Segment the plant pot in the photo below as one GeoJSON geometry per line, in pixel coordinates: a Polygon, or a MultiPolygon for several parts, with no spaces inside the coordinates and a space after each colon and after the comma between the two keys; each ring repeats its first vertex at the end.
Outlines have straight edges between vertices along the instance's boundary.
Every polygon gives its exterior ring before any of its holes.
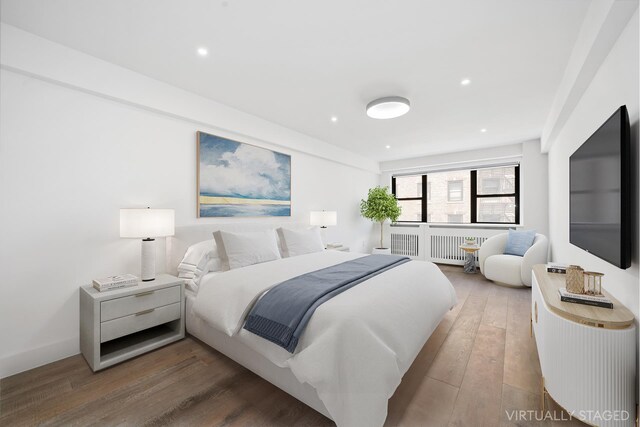
{"type": "Polygon", "coordinates": [[[372,252],[372,254],[384,254],[391,255],[391,249],[389,248],[374,248],[372,252]]]}

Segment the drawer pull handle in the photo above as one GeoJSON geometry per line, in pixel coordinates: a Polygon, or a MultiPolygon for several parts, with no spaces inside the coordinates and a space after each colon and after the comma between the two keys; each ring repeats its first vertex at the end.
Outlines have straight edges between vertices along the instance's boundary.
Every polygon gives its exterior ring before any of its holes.
{"type": "Polygon", "coordinates": [[[154,311],[156,309],[154,308],[146,310],[136,313],[135,315],[138,316],[150,313],[154,311]]]}
{"type": "Polygon", "coordinates": [[[140,297],[150,295],[154,293],[156,291],[148,291],[146,292],[135,294],[136,297],[140,297]]]}
{"type": "Polygon", "coordinates": [[[538,323],[538,311],[537,302],[538,301],[534,302],[535,322],[538,323]]]}

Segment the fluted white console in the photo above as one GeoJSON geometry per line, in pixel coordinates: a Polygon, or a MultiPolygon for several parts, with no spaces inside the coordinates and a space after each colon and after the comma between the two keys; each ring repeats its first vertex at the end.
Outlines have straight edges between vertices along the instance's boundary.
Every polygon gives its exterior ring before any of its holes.
{"type": "Polygon", "coordinates": [[[565,275],[548,273],[544,265],[536,265],[533,270],[532,303],[532,327],[537,345],[546,392],[560,405],[575,417],[593,425],[604,426],[635,426],[636,331],[633,314],[610,295],[606,295],[614,302],[614,309],[601,308],[561,302],[557,290],[565,285],[565,275]]]}

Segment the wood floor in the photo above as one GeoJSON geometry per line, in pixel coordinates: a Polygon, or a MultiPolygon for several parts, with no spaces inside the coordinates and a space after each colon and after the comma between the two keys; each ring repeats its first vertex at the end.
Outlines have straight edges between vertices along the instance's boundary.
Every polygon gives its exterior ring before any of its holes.
{"type": "MultiPolygon", "coordinates": [[[[161,426],[165,425],[248,426],[332,426],[331,421],[194,338],[187,339],[94,374],[79,355],[0,380],[0,426],[58,425],[104,425],[161,426]]],[[[480,275],[466,275],[459,267],[440,266],[455,287],[460,302],[444,319],[422,350],[389,403],[387,426],[495,426],[506,425],[556,426],[584,425],[576,420],[554,421],[547,419],[527,421],[508,419],[512,410],[541,410],[540,387],[540,369],[534,340],[529,335],[530,290],[500,287],[487,281],[480,275]]],[[[570,418],[552,401],[547,399],[547,413],[538,412],[538,417],[570,418]]]]}

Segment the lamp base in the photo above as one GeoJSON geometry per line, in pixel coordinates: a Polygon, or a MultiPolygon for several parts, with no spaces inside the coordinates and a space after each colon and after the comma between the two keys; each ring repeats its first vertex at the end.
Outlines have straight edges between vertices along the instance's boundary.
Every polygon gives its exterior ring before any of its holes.
{"type": "Polygon", "coordinates": [[[146,282],[155,280],[155,239],[148,238],[142,240],[141,253],[141,281],[146,282]]]}

